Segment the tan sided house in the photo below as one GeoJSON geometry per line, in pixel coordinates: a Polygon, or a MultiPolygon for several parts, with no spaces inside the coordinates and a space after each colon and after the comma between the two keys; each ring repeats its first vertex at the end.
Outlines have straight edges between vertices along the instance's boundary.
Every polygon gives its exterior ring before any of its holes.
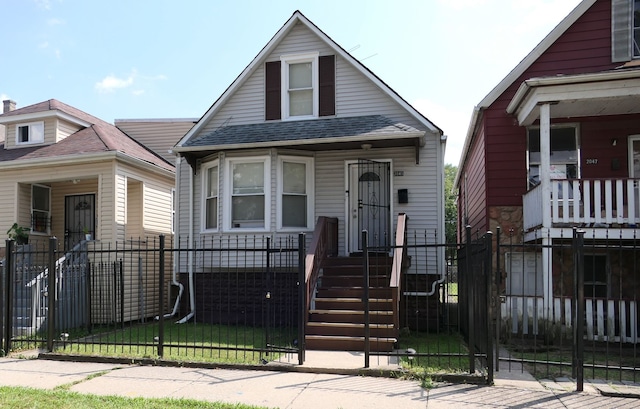
{"type": "MultiPolygon", "coordinates": [[[[23,232],[28,232],[28,245],[16,239],[15,252],[7,253],[3,239],[2,248],[13,283],[14,334],[35,334],[45,323],[49,295],[55,293],[57,326],[64,317],[66,323],[74,327],[92,323],[112,322],[116,318],[123,322],[159,313],[151,307],[157,285],[157,268],[140,270],[138,259],[126,253],[96,252],[106,249],[139,246],[151,237],[172,234],[174,168],[172,164],[113,125],[59,101],[53,99],[17,109],[13,101],[5,101],[0,123],[4,127],[3,142],[0,146],[0,209],[0,231],[15,237],[14,225],[23,232]],[[116,293],[110,285],[111,281],[98,278],[100,268],[114,276],[116,258],[119,264],[117,271],[122,283],[131,283],[130,292],[146,302],[117,307],[116,293]],[[57,237],[55,292],[50,290],[48,252],[51,237],[57,237]],[[142,273],[149,283],[140,284],[142,273]],[[91,291],[85,291],[86,286],[91,284],[91,291]]],[[[121,290],[120,299],[127,295],[121,290]]]]}
{"type": "Polygon", "coordinates": [[[0,150],[0,166],[2,170],[0,181],[1,196],[0,231],[6,231],[15,223],[30,229],[29,240],[33,243],[54,236],[64,241],[65,249],[69,249],[90,234],[92,239],[106,241],[122,240],[126,238],[171,233],[171,193],[174,183],[174,166],[112,125],[55,99],[16,109],[13,101],[5,101],[0,123],[5,126],[4,142],[0,150]]]}

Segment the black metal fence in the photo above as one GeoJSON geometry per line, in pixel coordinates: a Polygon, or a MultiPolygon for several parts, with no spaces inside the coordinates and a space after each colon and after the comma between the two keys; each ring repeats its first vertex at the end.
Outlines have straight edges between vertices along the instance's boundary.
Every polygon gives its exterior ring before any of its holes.
{"type": "Polygon", "coordinates": [[[14,241],[7,241],[3,286],[3,341],[3,350],[45,347],[50,351],[65,350],[70,353],[136,357],[156,357],[181,360],[208,360],[257,363],[264,359],[297,359],[301,312],[298,295],[304,257],[304,235],[274,239],[267,237],[243,237],[208,239],[187,247],[185,242],[165,243],[165,238],[130,240],[117,245],[83,241],[67,254],[58,251],[60,243],[52,239],[47,246],[15,246],[14,241]]]}
{"type": "MultiPolygon", "coordinates": [[[[129,241],[115,245],[84,241],[66,255],[54,239],[46,246],[17,246],[9,240],[0,288],[2,300],[3,351],[41,346],[50,350],[81,354],[250,363],[277,360],[300,362],[304,335],[303,297],[305,236],[264,237],[260,236],[218,236],[191,243],[179,240],[165,243],[161,238],[129,241]]],[[[438,243],[436,233],[409,231],[405,245],[408,263],[402,275],[399,326],[392,352],[372,351],[374,359],[404,361],[406,365],[435,366],[455,372],[483,372],[489,381],[502,362],[502,370],[529,370],[537,376],[549,378],[564,376],[580,378],[581,367],[586,378],[638,381],[640,365],[638,346],[640,319],[637,296],[640,285],[640,240],[576,233],[575,237],[544,238],[527,244],[499,231],[468,241],[463,245],[438,243]]],[[[367,260],[376,265],[374,258],[388,256],[376,250],[367,260]]],[[[379,286],[380,273],[370,285],[379,286]]]]}
{"type": "Polygon", "coordinates": [[[623,237],[621,230],[576,230],[568,237],[542,237],[529,243],[523,243],[510,231],[504,238],[498,229],[496,256],[496,286],[499,292],[496,325],[497,338],[503,351],[500,360],[508,365],[506,369],[526,368],[536,376],[551,379],[561,377],[575,377],[579,391],[585,378],[639,382],[640,357],[638,349],[638,338],[639,315],[637,294],[640,289],[640,239],[623,237]]]}

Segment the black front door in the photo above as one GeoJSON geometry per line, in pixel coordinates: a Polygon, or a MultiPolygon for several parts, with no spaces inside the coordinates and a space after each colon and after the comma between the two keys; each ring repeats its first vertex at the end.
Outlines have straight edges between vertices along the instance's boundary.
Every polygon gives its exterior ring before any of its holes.
{"type": "Polygon", "coordinates": [[[95,235],[95,194],[84,194],[82,195],[71,195],[65,197],[65,250],[71,249],[82,240],[86,240],[89,234],[93,239],[95,235]]]}

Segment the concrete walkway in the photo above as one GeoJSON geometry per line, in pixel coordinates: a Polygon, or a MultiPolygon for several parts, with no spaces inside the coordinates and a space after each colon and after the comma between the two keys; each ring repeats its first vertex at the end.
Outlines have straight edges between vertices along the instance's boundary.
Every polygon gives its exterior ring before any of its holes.
{"type": "MultiPolygon", "coordinates": [[[[167,367],[60,361],[45,359],[0,358],[0,385],[6,385],[48,389],[65,386],[71,391],[101,395],[118,395],[128,397],[166,397],[229,402],[279,408],[460,408],[466,407],[507,408],[519,407],[570,408],[640,408],[640,399],[625,396],[640,396],[619,392],[614,396],[603,396],[602,390],[608,388],[616,391],[616,385],[585,384],[585,392],[578,393],[571,390],[576,384],[559,380],[539,382],[525,372],[516,370],[496,372],[495,386],[441,383],[430,389],[425,389],[416,381],[395,379],[377,376],[349,375],[349,371],[362,370],[363,358],[360,353],[308,351],[306,364],[295,372],[267,365],[264,370],[212,369],[189,367],[167,367]]],[[[372,374],[399,369],[395,362],[374,358],[371,363],[372,374]]],[[[638,386],[627,386],[631,390],[638,390],[638,386]]]]}

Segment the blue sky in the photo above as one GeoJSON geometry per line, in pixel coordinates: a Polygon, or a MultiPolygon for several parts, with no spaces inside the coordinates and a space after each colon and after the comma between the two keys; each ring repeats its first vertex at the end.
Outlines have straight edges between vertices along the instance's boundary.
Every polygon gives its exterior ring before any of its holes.
{"type": "Polygon", "coordinates": [[[0,43],[0,98],[15,100],[20,107],[55,98],[109,122],[115,119],[201,117],[295,11],[299,10],[335,41],[363,63],[448,135],[446,162],[457,165],[473,107],[578,4],[580,0],[542,0],[532,1],[496,0],[295,1],[287,0],[254,1],[74,0],[0,0],[2,39],[0,43]]]}

